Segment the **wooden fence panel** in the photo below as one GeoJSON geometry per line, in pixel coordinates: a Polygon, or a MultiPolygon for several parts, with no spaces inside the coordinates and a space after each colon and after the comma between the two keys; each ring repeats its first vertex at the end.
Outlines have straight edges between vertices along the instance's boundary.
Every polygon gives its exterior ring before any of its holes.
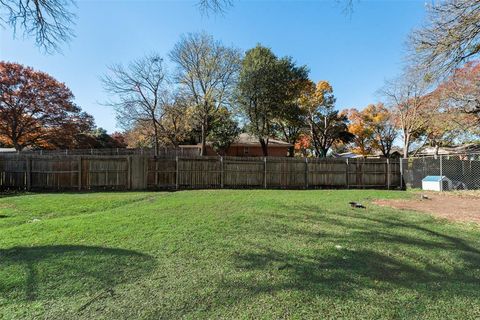
{"type": "Polygon", "coordinates": [[[221,163],[219,157],[195,157],[193,158],[178,158],[177,163],[178,187],[185,188],[217,188],[221,187],[221,163]]]}
{"type": "Polygon", "coordinates": [[[0,187],[6,189],[23,189],[27,188],[27,179],[26,175],[27,169],[27,164],[25,160],[19,157],[13,156],[13,157],[0,158],[0,187]]]}
{"type": "Polygon", "coordinates": [[[369,159],[365,161],[360,161],[362,167],[361,170],[361,183],[356,187],[386,187],[388,184],[388,169],[386,161],[383,159],[369,159]]]}
{"type": "Polygon", "coordinates": [[[260,188],[264,186],[264,159],[257,157],[246,158],[228,157],[223,159],[223,183],[226,188],[242,188],[253,187],[260,188]]]}
{"type": "Polygon", "coordinates": [[[82,188],[87,190],[96,189],[108,189],[119,190],[130,189],[129,181],[130,177],[129,162],[128,158],[124,157],[114,157],[116,158],[96,156],[96,157],[82,158],[82,188]]]}
{"type": "Polygon", "coordinates": [[[147,188],[152,189],[162,189],[175,188],[176,184],[176,160],[174,159],[164,158],[158,159],[152,158],[148,158],[147,175],[147,188]]]}
{"type": "Polygon", "coordinates": [[[267,187],[278,188],[306,188],[306,165],[304,159],[280,158],[267,158],[266,165],[266,183],[267,187]]]}
{"type": "Polygon", "coordinates": [[[39,158],[26,158],[26,161],[31,161],[31,189],[53,189],[58,190],[78,188],[79,174],[78,163],[75,158],[39,158]]]}
{"type": "MultiPolygon", "coordinates": [[[[309,187],[345,187],[348,185],[347,180],[347,163],[345,159],[308,159],[308,183],[309,187]]],[[[349,165],[350,169],[354,166],[349,165]]],[[[351,175],[349,179],[350,181],[352,176],[351,175]]],[[[352,173],[356,171],[351,170],[352,173]]]]}
{"type": "Polygon", "coordinates": [[[316,159],[245,157],[174,157],[155,158],[149,155],[91,156],[62,155],[58,156],[36,156],[0,156],[0,188],[6,189],[67,190],[94,190],[98,189],[125,190],[186,188],[346,188],[397,188],[401,186],[400,160],[374,159],[316,159]]]}

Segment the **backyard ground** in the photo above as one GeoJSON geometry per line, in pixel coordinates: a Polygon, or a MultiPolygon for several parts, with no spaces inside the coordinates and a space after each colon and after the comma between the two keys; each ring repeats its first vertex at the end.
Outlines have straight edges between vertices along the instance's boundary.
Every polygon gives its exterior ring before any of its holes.
{"type": "Polygon", "coordinates": [[[391,207],[403,210],[408,210],[427,213],[440,218],[447,219],[452,221],[480,223],[480,191],[466,191],[448,192],[418,191],[412,193],[412,196],[404,199],[378,199],[373,202],[378,205],[391,207]]]}
{"type": "Polygon", "coordinates": [[[473,223],[455,223],[429,215],[372,204],[377,199],[405,199],[419,196],[410,192],[362,190],[285,191],[278,190],[205,190],[157,193],[32,194],[0,197],[0,319],[97,319],[252,318],[335,319],[344,318],[367,319],[480,319],[480,225],[473,223]],[[368,209],[351,209],[348,201],[359,201],[366,205],[368,209]]]}

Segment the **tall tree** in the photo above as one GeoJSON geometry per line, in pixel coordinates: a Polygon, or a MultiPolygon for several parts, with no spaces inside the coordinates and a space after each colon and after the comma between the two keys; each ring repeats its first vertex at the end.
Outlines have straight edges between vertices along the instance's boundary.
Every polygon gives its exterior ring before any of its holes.
{"type": "Polygon", "coordinates": [[[255,48],[248,50],[242,63],[237,90],[237,98],[243,115],[248,121],[248,130],[259,139],[264,155],[268,156],[268,148],[269,138],[277,131],[286,138],[294,142],[298,138],[300,125],[298,123],[301,111],[298,107],[297,101],[301,91],[302,82],[306,81],[308,72],[306,66],[297,67],[290,57],[278,59],[269,48],[258,45],[255,48]]]}
{"type": "Polygon", "coordinates": [[[430,77],[436,78],[449,73],[457,67],[471,59],[479,56],[480,52],[480,2],[477,0],[445,0],[443,1],[434,1],[428,8],[428,13],[427,22],[425,26],[413,32],[411,36],[410,43],[413,57],[417,65],[426,68],[430,77]]]}
{"type": "Polygon", "coordinates": [[[68,146],[72,145],[76,136],[82,132],[93,129],[93,118],[81,110],[73,101],[74,97],[72,93],[66,86],[47,74],[15,63],[0,62],[0,139],[5,143],[20,151],[26,147],[43,147],[50,148],[55,147],[62,143],[68,146]]]}
{"type": "Polygon", "coordinates": [[[389,158],[392,150],[393,144],[398,135],[398,131],[395,125],[394,118],[389,109],[385,107],[383,103],[376,104],[372,104],[366,107],[363,111],[366,116],[367,126],[372,128],[374,141],[373,146],[381,152],[384,157],[389,158]]]}
{"type": "Polygon", "coordinates": [[[165,97],[168,96],[166,85],[166,73],[162,58],[156,54],[152,54],[131,63],[126,67],[120,64],[114,65],[109,68],[109,73],[104,76],[102,80],[105,90],[116,97],[112,100],[108,101],[107,104],[115,108],[117,115],[117,119],[121,126],[129,130],[139,123],[150,125],[153,131],[153,144],[155,151],[155,155],[158,155],[160,139],[160,121],[164,114],[165,97]]]}
{"type": "Polygon", "coordinates": [[[233,118],[233,114],[224,107],[220,107],[217,111],[214,117],[214,123],[208,137],[212,144],[213,149],[220,154],[225,154],[226,151],[238,136],[240,133],[240,129],[237,121],[233,118]]]}
{"type": "Polygon", "coordinates": [[[292,60],[293,59],[287,57],[280,60],[281,65],[280,66],[279,71],[282,76],[283,89],[284,95],[281,103],[277,106],[278,110],[277,114],[273,122],[274,127],[277,132],[277,135],[281,136],[283,140],[293,145],[289,150],[289,156],[294,157],[294,146],[302,133],[305,132],[306,126],[306,118],[307,114],[300,104],[301,100],[301,95],[306,85],[308,85],[308,70],[306,66],[301,66],[297,67],[292,60]]]}
{"type": "Polygon", "coordinates": [[[476,116],[480,124],[480,61],[473,61],[468,63],[463,67],[458,69],[445,81],[438,86],[434,93],[438,103],[440,103],[445,110],[454,112],[459,111],[468,114],[476,116]]]}
{"type": "Polygon", "coordinates": [[[311,142],[317,157],[326,157],[331,147],[338,143],[346,143],[351,142],[354,136],[348,130],[348,119],[345,113],[340,113],[334,109],[335,99],[332,88],[328,82],[324,81],[319,81],[316,86],[312,81],[305,88],[301,98],[302,107],[306,110],[311,142]]]}
{"type": "Polygon", "coordinates": [[[213,37],[204,33],[195,33],[183,36],[181,40],[175,45],[169,56],[173,62],[177,64],[177,72],[176,79],[185,92],[189,95],[195,106],[196,110],[196,114],[200,123],[201,131],[201,151],[202,155],[206,155],[206,138],[211,128],[210,119],[219,107],[224,106],[228,106],[232,99],[232,93],[239,69],[240,59],[241,56],[239,50],[225,46],[221,42],[213,40],[213,37]]]}
{"type": "Polygon", "coordinates": [[[353,142],[352,140],[353,148],[353,152],[362,155],[370,155],[374,147],[374,132],[372,127],[369,123],[369,115],[362,111],[355,109],[350,109],[345,111],[349,120],[348,131],[354,135],[353,142]]]}
{"type": "Polygon", "coordinates": [[[74,6],[74,1],[70,0],[0,0],[0,28],[4,24],[9,25],[15,32],[19,29],[23,31],[24,36],[34,36],[36,45],[48,51],[58,50],[61,44],[71,39],[73,35],[71,27],[74,23],[75,17],[70,8],[74,6]]]}
{"type": "Polygon", "coordinates": [[[165,145],[170,145],[176,148],[190,136],[192,129],[192,120],[194,111],[188,98],[181,94],[182,93],[174,92],[169,99],[165,99],[165,103],[163,107],[163,115],[159,122],[159,137],[161,142],[165,145]]]}
{"type": "Polygon", "coordinates": [[[376,150],[380,151],[384,157],[389,158],[393,144],[398,134],[398,131],[395,125],[391,112],[381,103],[369,105],[361,111],[354,109],[348,111],[349,122],[349,131],[356,136],[353,141],[354,147],[354,152],[365,155],[371,153],[371,151],[376,150]]]}
{"type": "Polygon", "coordinates": [[[394,81],[388,81],[381,91],[382,95],[386,98],[395,121],[397,127],[401,132],[403,143],[403,157],[407,158],[412,143],[421,136],[429,121],[429,107],[427,95],[429,88],[429,84],[418,70],[408,70],[394,81]]]}

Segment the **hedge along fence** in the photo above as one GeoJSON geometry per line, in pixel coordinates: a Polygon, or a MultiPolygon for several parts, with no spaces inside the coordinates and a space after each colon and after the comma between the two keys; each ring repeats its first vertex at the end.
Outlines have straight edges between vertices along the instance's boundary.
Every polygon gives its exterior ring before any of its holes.
{"type": "Polygon", "coordinates": [[[337,159],[333,158],[319,159],[306,158],[240,157],[176,157],[154,158],[146,155],[110,156],[76,156],[72,155],[52,156],[0,156],[0,189],[48,190],[106,190],[184,189],[195,188],[284,188],[295,189],[318,188],[402,188],[399,160],[379,159],[337,159]]]}

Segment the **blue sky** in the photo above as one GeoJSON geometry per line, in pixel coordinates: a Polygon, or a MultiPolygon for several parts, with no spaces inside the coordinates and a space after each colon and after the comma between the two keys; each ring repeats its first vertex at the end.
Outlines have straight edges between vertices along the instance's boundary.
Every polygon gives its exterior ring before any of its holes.
{"type": "Polygon", "coordinates": [[[147,53],[155,51],[167,58],[168,52],[183,33],[204,31],[227,44],[246,50],[260,43],[271,48],[279,56],[290,55],[300,64],[309,65],[311,80],[327,80],[333,85],[339,109],[355,107],[361,108],[380,99],[376,93],[386,79],[391,78],[400,72],[404,51],[404,43],[410,30],[421,24],[425,13],[425,1],[378,1],[360,0],[356,2],[353,14],[347,17],[335,1],[254,1],[240,0],[223,16],[203,16],[197,9],[195,1],[151,1],[125,0],[79,1],[76,11],[78,18],[75,28],[76,38],[63,48],[63,53],[50,55],[45,54],[34,46],[32,39],[13,38],[11,29],[0,29],[0,59],[24,64],[49,73],[69,86],[75,95],[77,104],[95,117],[97,125],[111,132],[117,129],[114,112],[108,107],[101,105],[109,97],[103,90],[99,79],[109,64],[120,62],[126,63],[147,53]]]}

